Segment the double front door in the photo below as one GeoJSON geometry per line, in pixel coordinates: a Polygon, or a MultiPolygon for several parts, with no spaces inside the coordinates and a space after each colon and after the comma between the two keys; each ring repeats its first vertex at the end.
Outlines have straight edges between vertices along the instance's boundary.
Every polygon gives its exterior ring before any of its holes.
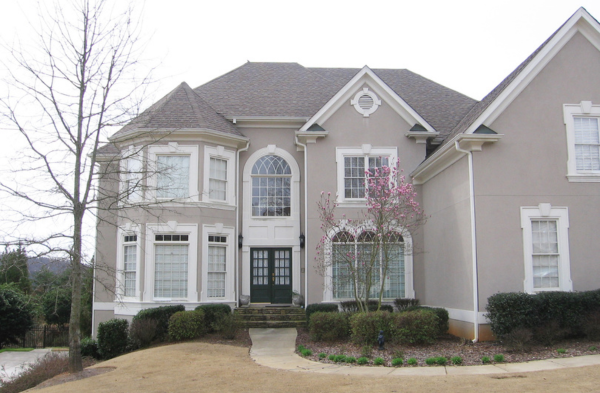
{"type": "Polygon", "coordinates": [[[292,261],[291,257],[292,253],[292,248],[251,248],[251,302],[256,303],[265,303],[288,304],[292,302],[292,286],[291,267],[292,261]]]}

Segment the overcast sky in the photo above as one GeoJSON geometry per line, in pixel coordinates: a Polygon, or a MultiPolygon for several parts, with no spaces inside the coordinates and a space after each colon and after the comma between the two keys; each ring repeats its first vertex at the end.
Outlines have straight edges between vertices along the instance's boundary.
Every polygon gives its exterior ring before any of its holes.
{"type": "MultiPolygon", "coordinates": [[[[153,0],[133,1],[142,13],[142,32],[148,43],[144,56],[156,67],[155,75],[157,82],[151,102],[156,101],[183,81],[194,87],[226,73],[248,61],[295,62],[312,67],[340,67],[405,68],[476,99],[481,99],[515,68],[582,5],[596,18],[600,18],[600,0],[545,0],[463,1],[459,0],[417,1],[353,1],[303,0],[299,1],[153,0]]],[[[26,43],[31,37],[30,23],[35,24],[37,0],[0,0],[0,39],[9,45],[17,39],[26,43]]],[[[2,136],[0,147],[0,172],[17,150],[16,139],[9,134],[15,130],[0,129],[2,136]]],[[[0,78],[4,78],[6,71],[0,68],[0,78]]]]}

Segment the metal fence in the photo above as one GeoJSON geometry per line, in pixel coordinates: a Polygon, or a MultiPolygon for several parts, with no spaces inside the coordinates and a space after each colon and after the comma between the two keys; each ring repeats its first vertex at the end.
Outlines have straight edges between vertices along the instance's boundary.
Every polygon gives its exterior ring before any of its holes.
{"type": "Polygon", "coordinates": [[[69,347],[68,335],[69,331],[69,326],[43,325],[38,325],[27,331],[24,336],[18,339],[18,343],[16,344],[7,345],[6,347],[19,348],[35,348],[58,347],[69,347]]]}

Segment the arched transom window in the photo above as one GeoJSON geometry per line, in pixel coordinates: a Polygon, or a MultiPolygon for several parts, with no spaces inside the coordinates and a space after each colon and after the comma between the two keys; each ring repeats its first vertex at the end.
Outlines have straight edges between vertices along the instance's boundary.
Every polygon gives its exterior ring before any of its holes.
{"type": "Polygon", "coordinates": [[[290,216],[291,206],[290,190],[291,178],[291,169],[287,162],[281,157],[274,155],[267,155],[258,159],[252,169],[252,216],[290,216]]]}
{"type": "Polygon", "coordinates": [[[340,231],[332,239],[332,287],[334,299],[343,299],[354,298],[354,290],[357,289],[359,296],[363,297],[367,287],[366,282],[370,280],[369,298],[377,298],[382,285],[381,277],[384,277],[383,284],[383,299],[405,298],[405,281],[404,238],[398,233],[392,233],[388,236],[386,241],[380,241],[374,232],[364,231],[355,236],[346,231],[340,231]]]}

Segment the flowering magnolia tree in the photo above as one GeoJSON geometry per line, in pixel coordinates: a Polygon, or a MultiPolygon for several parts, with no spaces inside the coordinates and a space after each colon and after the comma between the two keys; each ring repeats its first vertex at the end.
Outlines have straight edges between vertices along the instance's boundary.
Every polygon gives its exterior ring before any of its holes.
{"type": "MultiPolygon", "coordinates": [[[[395,278],[401,274],[396,267],[398,260],[407,252],[412,252],[411,245],[404,241],[405,236],[410,238],[410,234],[425,223],[426,217],[416,200],[417,195],[412,184],[407,182],[397,162],[395,166],[383,166],[365,171],[365,206],[355,219],[336,215],[337,202],[331,199],[331,193],[321,193],[321,198],[318,204],[321,226],[324,233],[317,247],[317,264],[320,274],[324,276],[331,275],[331,285],[335,298],[354,298],[360,311],[367,312],[369,299],[377,299],[379,309],[385,292],[394,293],[390,288],[395,278]]],[[[405,297],[403,293],[393,297],[405,297]]]]}

